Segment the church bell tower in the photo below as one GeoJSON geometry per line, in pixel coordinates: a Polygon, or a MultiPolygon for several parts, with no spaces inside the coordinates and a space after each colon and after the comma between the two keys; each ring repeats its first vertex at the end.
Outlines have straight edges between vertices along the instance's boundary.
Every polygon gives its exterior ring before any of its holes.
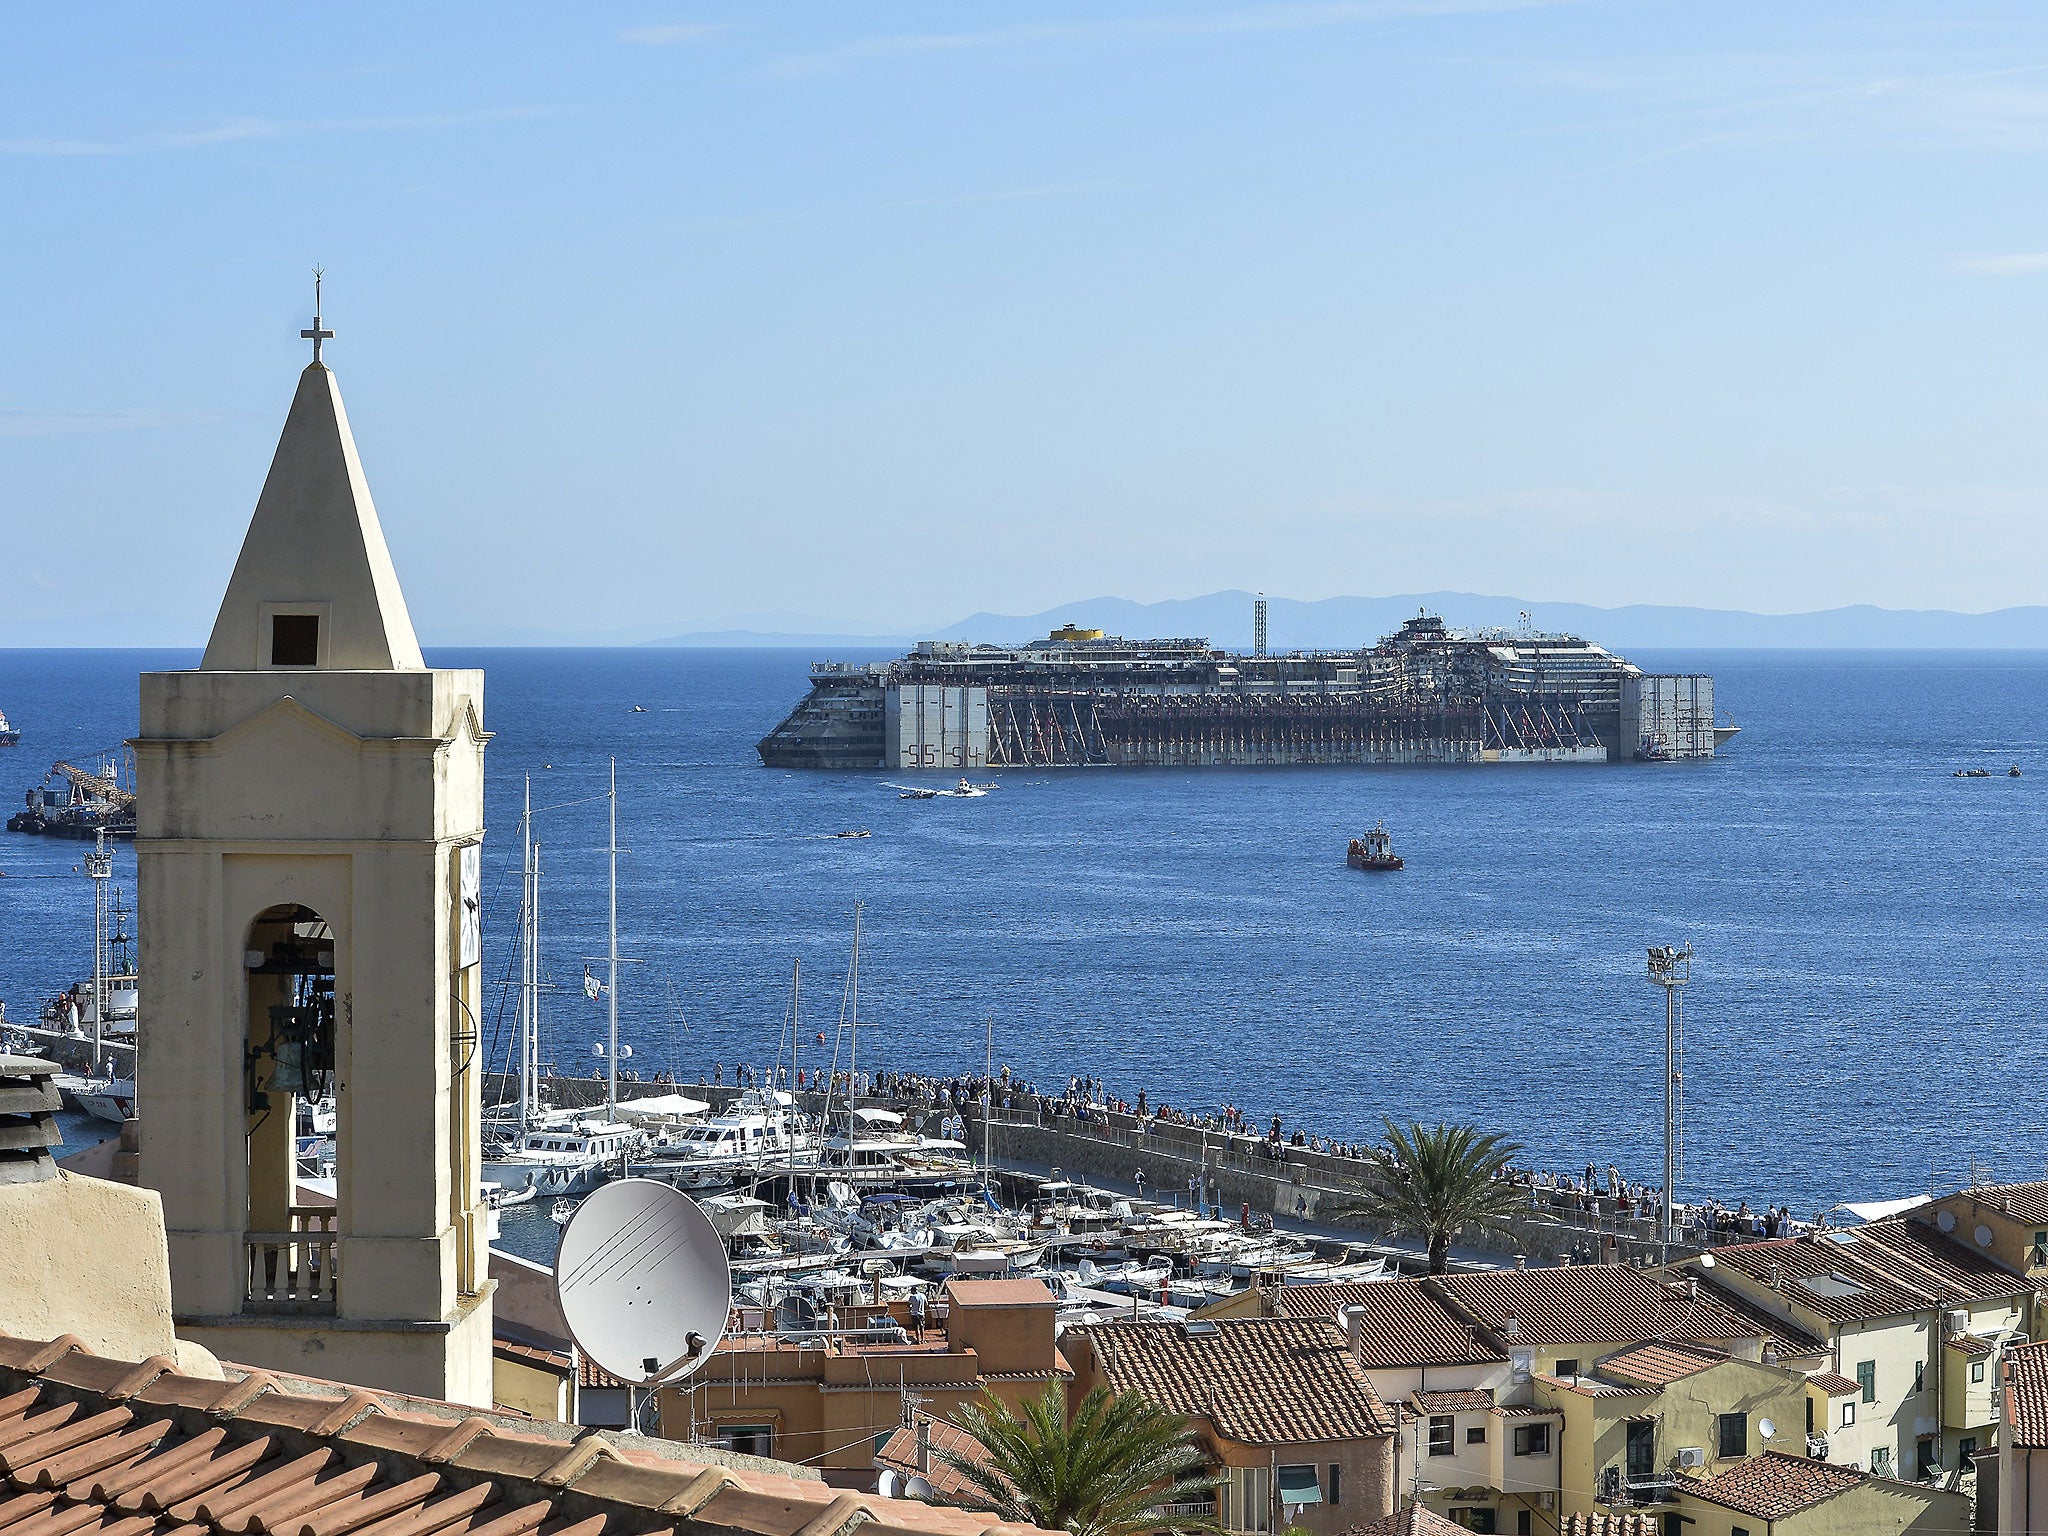
{"type": "Polygon", "coordinates": [[[483,829],[483,673],[425,666],[332,373],[324,363],[317,291],[312,347],[199,669],[143,675],[136,759],[141,957],[145,1005],[137,1076],[141,1182],[161,1193],[169,1237],[176,1332],[237,1363],[481,1405],[491,1403],[491,1311],[480,1165],[478,860],[483,829]],[[331,1114],[332,1178],[317,1163],[331,1114]]]}

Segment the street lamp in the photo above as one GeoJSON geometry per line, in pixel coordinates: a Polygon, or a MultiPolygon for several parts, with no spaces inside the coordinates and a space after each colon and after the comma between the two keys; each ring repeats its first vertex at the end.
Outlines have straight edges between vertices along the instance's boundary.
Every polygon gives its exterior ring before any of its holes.
{"type": "Polygon", "coordinates": [[[1688,943],[1681,947],[1664,946],[1648,948],[1648,980],[1666,991],[1666,1024],[1664,1090],[1664,1158],[1660,1232],[1663,1263],[1669,1264],[1673,1217],[1673,1198],[1677,1166],[1677,1118],[1682,1082],[1678,1064],[1682,1054],[1682,990],[1689,981],[1692,947],[1688,943]]]}

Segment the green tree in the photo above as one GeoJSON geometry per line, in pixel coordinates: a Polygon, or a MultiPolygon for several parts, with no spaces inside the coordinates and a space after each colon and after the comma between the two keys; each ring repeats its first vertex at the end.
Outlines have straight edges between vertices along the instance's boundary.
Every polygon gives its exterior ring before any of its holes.
{"type": "Polygon", "coordinates": [[[1411,1124],[1400,1128],[1388,1117],[1386,1145],[1375,1150],[1366,1168],[1367,1195],[1361,1200],[1324,1208],[1332,1214],[1362,1214],[1381,1221],[1397,1234],[1422,1238],[1426,1242],[1430,1274],[1445,1274],[1452,1240],[1463,1233],[1507,1230],[1511,1218],[1525,1210],[1528,1196],[1521,1186],[1496,1178],[1497,1171],[1524,1149],[1498,1134],[1483,1134],[1469,1126],[1411,1124]]]}
{"type": "Polygon", "coordinates": [[[1064,1389],[1054,1381],[1043,1395],[1014,1410],[989,1393],[963,1410],[957,1422],[980,1449],[936,1450],[935,1455],[972,1487],[974,1502],[1009,1521],[1069,1532],[1074,1536],[1130,1536],[1161,1531],[1205,1536],[1222,1530],[1212,1519],[1164,1513],[1161,1506],[1204,1500],[1218,1486],[1185,1421],[1137,1395],[1096,1387],[1069,1414],[1064,1389]]]}

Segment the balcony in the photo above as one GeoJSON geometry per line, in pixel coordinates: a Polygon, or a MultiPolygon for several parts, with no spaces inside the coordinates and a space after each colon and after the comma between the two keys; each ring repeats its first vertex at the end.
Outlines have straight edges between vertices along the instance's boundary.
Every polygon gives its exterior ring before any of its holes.
{"type": "Polygon", "coordinates": [[[1620,1467],[1608,1467],[1601,1473],[1598,1489],[1599,1503],[1618,1508],[1630,1508],[1671,1502],[1675,1496],[1676,1475],[1668,1472],[1626,1477],[1620,1467]]]}
{"type": "Polygon", "coordinates": [[[246,1265],[244,1313],[334,1315],[337,1310],[339,1237],[336,1211],[330,1207],[290,1206],[288,1232],[249,1232],[244,1236],[246,1265]]]}

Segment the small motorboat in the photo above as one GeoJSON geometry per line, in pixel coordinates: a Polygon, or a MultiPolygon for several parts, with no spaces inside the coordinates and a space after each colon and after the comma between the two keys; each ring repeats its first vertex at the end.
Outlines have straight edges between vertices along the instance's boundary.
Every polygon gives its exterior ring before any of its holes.
{"type": "Polygon", "coordinates": [[[927,800],[937,797],[940,792],[932,789],[901,787],[899,795],[899,800],[927,800]]]}
{"type": "Polygon", "coordinates": [[[1375,828],[1351,840],[1347,852],[1347,864],[1352,868],[1376,872],[1397,871],[1404,868],[1404,860],[1392,851],[1390,836],[1381,824],[1376,824],[1375,828]]]}
{"type": "Polygon", "coordinates": [[[869,829],[863,828],[858,828],[840,831],[830,835],[835,839],[858,839],[867,838],[872,835],[869,829]]]}
{"type": "Polygon", "coordinates": [[[2009,766],[2007,776],[2011,778],[2017,778],[2022,776],[2022,769],[2016,764],[2009,766]]]}
{"type": "Polygon", "coordinates": [[[648,712],[645,706],[637,705],[632,706],[630,712],[639,713],[644,713],[648,712]]]}
{"type": "Polygon", "coordinates": [[[1991,771],[1984,768],[1957,769],[1952,776],[1961,779],[1971,779],[1988,778],[1992,776],[1991,771]]]}

